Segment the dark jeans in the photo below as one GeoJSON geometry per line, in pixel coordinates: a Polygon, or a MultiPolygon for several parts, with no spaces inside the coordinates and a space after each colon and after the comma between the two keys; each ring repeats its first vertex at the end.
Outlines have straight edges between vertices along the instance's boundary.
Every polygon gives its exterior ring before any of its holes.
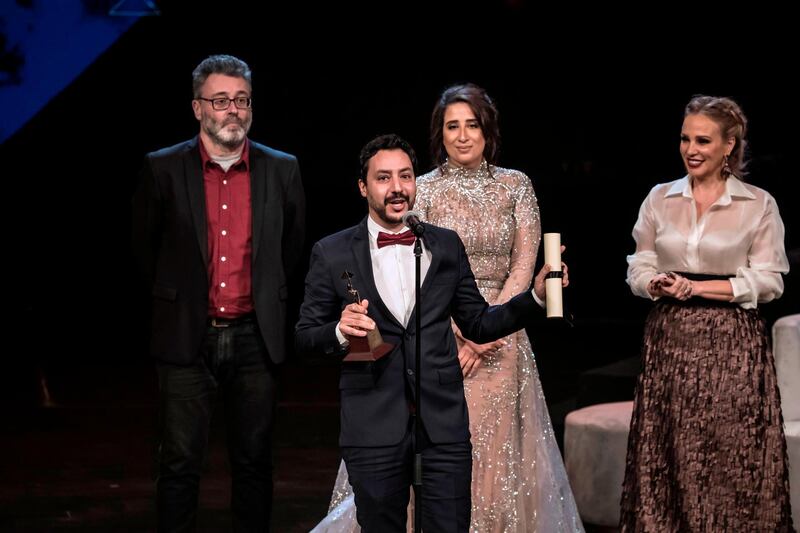
{"type": "Polygon", "coordinates": [[[270,359],[255,323],[248,322],[224,328],[209,328],[206,344],[206,355],[190,367],[158,363],[160,402],[161,440],[158,455],[157,501],[158,532],[194,531],[198,504],[198,490],[202,467],[208,443],[209,429],[215,398],[219,395],[223,401],[232,484],[231,506],[234,532],[268,532],[271,512],[272,484],[271,431],[273,423],[276,393],[277,369],[270,359]]]}
{"type": "MultiPolygon", "coordinates": [[[[407,507],[413,480],[414,440],[415,442],[413,422],[403,440],[395,446],[381,447],[343,447],[341,451],[346,465],[350,482],[353,488],[358,522],[363,533],[406,533],[407,507]]],[[[424,442],[420,443],[423,467],[422,490],[422,529],[427,533],[466,533],[469,529],[471,509],[471,495],[472,447],[469,441],[457,443],[433,444],[423,437],[424,442]]]]}

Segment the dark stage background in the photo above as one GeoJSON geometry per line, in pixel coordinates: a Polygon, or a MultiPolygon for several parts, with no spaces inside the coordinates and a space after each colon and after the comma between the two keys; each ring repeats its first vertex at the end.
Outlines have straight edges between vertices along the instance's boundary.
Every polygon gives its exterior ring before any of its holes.
{"type": "MultiPolygon", "coordinates": [[[[84,443],[79,434],[64,447],[75,450],[106,438],[102,425],[128,416],[138,420],[127,444],[144,457],[153,435],[156,391],[145,349],[144,308],[138,296],[129,248],[129,200],[144,153],[188,139],[199,130],[191,111],[191,71],[207,54],[229,53],[245,59],[253,69],[254,120],[250,138],[298,156],[308,201],[307,246],[328,234],[358,222],[367,212],[356,186],[359,147],[379,133],[396,132],[411,141],[420,155],[419,175],[429,170],[428,123],[435,97],[450,83],[471,81],[485,87],[499,104],[503,141],[500,164],[529,174],[540,203],[544,231],[561,231],[572,282],[568,292],[576,327],[555,326],[531,333],[543,384],[557,427],[568,409],[584,403],[631,396],[631,379],[616,389],[587,391],[586,371],[636,357],[647,302],[632,296],[625,282],[626,257],[634,248],[630,233],[642,200],[653,185],[683,176],[677,141],[685,103],[696,92],[735,97],[750,120],[751,182],[770,191],[777,199],[786,228],[786,246],[794,258],[783,299],[763,310],[769,320],[798,310],[798,250],[800,246],[797,193],[797,80],[792,36],[748,42],[752,20],[734,40],[712,27],[692,34],[653,29],[651,24],[620,28],[596,23],[592,15],[553,16],[523,2],[433,7],[398,6],[379,15],[372,8],[357,16],[353,8],[284,7],[257,14],[243,4],[182,6],[179,2],[159,2],[162,16],[142,18],[78,78],[0,148],[6,201],[6,310],[15,340],[0,381],[4,409],[13,421],[4,431],[10,436],[49,431],[60,424],[40,409],[44,402],[64,407],[105,405],[109,411],[84,416],[73,427],[91,426],[94,432],[84,443]]],[[[328,434],[312,437],[335,446],[336,361],[292,359],[287,368],[283,406],[300,405],[310,398],[332,408],[328,434]]],[[[293,422],[286,419],[276,437],[288,448],[303,444],[293,422]]],[[[298,307],[307,259],[293,284],[292,309],[298,307]]],[[[0,502],[14,501],[15,487],[4,487],[0,502]]]]}

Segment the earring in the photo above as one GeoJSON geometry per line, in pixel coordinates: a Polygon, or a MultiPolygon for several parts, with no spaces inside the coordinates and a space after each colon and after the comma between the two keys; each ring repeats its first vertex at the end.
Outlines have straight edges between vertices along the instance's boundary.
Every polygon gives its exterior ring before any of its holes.
{"type": "Polygon", "coordinates": [[[732,170],[729,164],[729,154],[724,155],[724,163],[721,172],[723,178],[726,178],[732,174],[732,170]]]}

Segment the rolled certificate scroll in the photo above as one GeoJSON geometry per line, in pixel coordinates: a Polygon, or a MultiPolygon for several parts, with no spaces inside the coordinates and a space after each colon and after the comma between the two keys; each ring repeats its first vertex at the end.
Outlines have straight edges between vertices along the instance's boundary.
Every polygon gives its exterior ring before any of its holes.
{"type": "Polygon", "coordinates": [[[561,242],[559,233],[544,233],[544,262],[550,265],[552,269],[545,279],[546,291],[546,310],[548,318],[555,317],[563,318],[562,287],[561,254],[561,242]]]}

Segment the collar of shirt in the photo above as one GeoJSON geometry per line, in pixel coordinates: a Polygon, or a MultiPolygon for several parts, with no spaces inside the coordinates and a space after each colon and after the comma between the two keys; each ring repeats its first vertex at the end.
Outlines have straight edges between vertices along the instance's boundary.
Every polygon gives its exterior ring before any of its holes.
{"type": "MultiPolygon", "coordinates": [[[[752,199],[756,199],[756,197],[752,192],[748,190],[746,185],[734,176],[730,176],[726,179],[725,186],[725,191],[715,203],[715,205],[719,205],[726,206],[730,204],[733,198],[752,199]]],[[[673,183],[666,192],[665,197],[682,195],[684,197],[694,199],[692,191],[691,179],[688,175],[673,183]]]]}
{"type": "MultiPolygon", "coordinates": [[[[371,251],[378,251],[377,243],[378,233],[382,232],[390,234],[400,234],[410,230],[404,227],[401,231],[391,231],[381,226],[368,215],[367,218],[367,226],[369,237],[369,245],[371,251]]],[[[424,240],[423,242],[423,250],[424,248],[424,240]]]]}
{"type": "MultiPolygon", "coordinates": [[[[367,221],[369,237],[369,248],[375,285],[381,299],[392,314],[403,326],[407,325],[415,304],[415,259],[412,246],[388,246],[379,249],[377,245],[378,232],[392,233],[397,234],[402,232],[392,232],[385,229],[368,216],[367,221]]],[[[422,282],[425,278],[431,261],[431,253],[423,244],[423,252],[421,257],[420,272],[422,282]]]]}
{"type": "MultiPolygon", "coordinates": [[[[245,138],[243,149],[239,160],[230,167],[231,169],[240,165],[244,165],[244,170],[249,171],[249,139],[245,138]]],[[[204,170],[209,164],[219,166],[211,157],[208,153],[203,143],[202,139],[198,134],[198,143],[200,151],[202,166],[204,170]]]]}

